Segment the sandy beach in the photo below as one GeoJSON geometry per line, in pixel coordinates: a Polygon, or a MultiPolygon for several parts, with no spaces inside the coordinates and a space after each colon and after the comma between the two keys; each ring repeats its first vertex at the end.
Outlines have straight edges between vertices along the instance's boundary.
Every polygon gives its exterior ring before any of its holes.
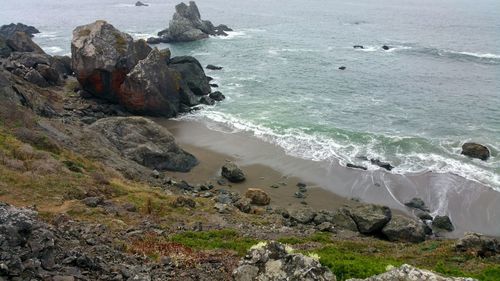
{"type": "Polygon", "coordinates": [[[459,237],[469,230],[495,236],[500,236],[500,209],[496,207],[500,202],[500,193],[488,187],[452,174],[442,174],[430,172],[415,174],[398,175],[381,170],[371,171],[364,171],[344,167],[337,163],[314,162],[286,155],[281,148],[258,139],[243,132],[227,133],[226,128],[210,129],[204,123],[193,121],[156,119],[155,121],[167,127],[174,135],[178,143],[185,149],[193,154],[200,160],[200,164],[189,173],[170,173],[174,177],[194,183],[219,179],[220,168],[226,160],[234,161],[243,168],[247,175],[248,180],[240,184],[232,184],[230,187],[241,192],[251,187],[260,187],[271,195],[275,207],[302,206],[301,199],[294,198],[293,194],[298,190],[296,184],[300,181],[308,184],[308,197],[304,200],[308,206],[317,209],[334,209],[344,205],[356,204],[356,201],[386,205],[396,211],[412,216],[412,211],[403,204],[414,197],[422,198],[430,209],[433,215],[449,215],[455,227],[455,231],[446,235],[450,237],[459,237]],[[279,188],[272,187],[278,184],[279,188]]]}

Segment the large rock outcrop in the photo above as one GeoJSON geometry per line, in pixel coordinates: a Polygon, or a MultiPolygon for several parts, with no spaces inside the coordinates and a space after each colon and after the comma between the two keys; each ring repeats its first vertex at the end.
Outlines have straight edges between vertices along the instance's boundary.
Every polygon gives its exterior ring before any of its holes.
{"type": "Polygon", "coordinates": [[[29,26],[22,23],[18,23],[16,24],[12,23],[10,24],[1,26],[0,29],[0,35],[6,38],[8,38],[18,32],[23,32],[27,34],[32,38],[34,34],[41,33],[38,29],[33,26],[29,26]]]}
{"type": "Polygon", "coordinates": [[[0,35],[0,58],[4,58],[8,57],[12,53],[12,49],[8,46],[7,41],[4,37],[0,35]]]}
{"type": "Polygon", "coordinates": [[[211,93],[211,89],[208,78],[207,78],[201,65],[198,60],[193,57],[189,56],[181,56],[170,59],[169,67],[174,69],[178,71],[182,76],[182,80],[186,83],[189,88],[195,95],[200,96],[207,95],[211,93]]]}
{"type": "Polygon", "coordinates": [[[236,281],[268,280],[311,281],[333,281],[337,279],[332,272],[326,267],[321,265],[317,259],[297,253],[291,253],[287,252],[285,245],[273,241],[271,242],[259,244],[251,248],[247,254],[240,262],[238,267],[233,273],[233,279],[236,281]]]}
{"type": "Polygon", "coordinates": [[[15,32],[14,34],[8,37],[7,38],[7,44],[10,48],[12,51],[19,52],[27,52],[46,53],[35,43],[34,43],[30,36],[27,33],[23,32],[15,32]]]}
{"type": "Polygon", "coordinates": [[[202,20],[200,14],[198,7],[194,1],[190,1],[188,5],[181,3],[175,6],[175,12],[168,28],[158,33],[158,38],[153,37],[148,39],[148,43],[154,44],[157,43],[162,43],[183,42],[194,41],[207,38],[211,35],[227,35],[224,31],[230,31],[232,30],[225,25],[220,25],[216,27],[208,20],[202,20]]]}
{"type": "Polygon", "coordinates": [[[131,112],[142,114],[157,115],[171,117],[177,114],[180,102],[180,91],[181,79],[180,74],[174,70],[169,68],[166,62],[166,58],[157,48],[149,53],[146,59],[140,61],[126,77],[121,87],[119,94],[119,98],[122,105],[131,112]]]}
{"type": "Polygon", "coordinates": [[[114,102],[119,102],[120,90],[121,86],[127,75],[140,60],[144,59],[148,55],[144,50],[138,51],[131,36],[118,30],[112,25],[104,21],[100,20],[93,23],[77,27],[73,32],[73,37],[71,45],[72,55],[72,66],[78,80],[84,89],[97,97],[105,99],[114,102]]]}
{"type": "Polygon", "coordinates": [[[417,281],[415,280],[422,281],[472,281],[477,280],[472,278],[456,277],[444,277],[430,271],[426,270],[419,269],[409,265],[405,264],[397,268],[393,268],[384,273],[364,279],[349,279],[346,281],[417,281]]]}
{"type": "Polygon", "coordinates": [[[99,120],[91,125],[88,129],[96,131],[103,135],[109,141],[110,146],[114,146],[119,153],[126,158],[134,161],[146,167],[160,171],[175,171],[186,172],[199,163],[194,156],[180,148],[175,142],[175,140],[171,133],[165,128],[148,119],[141,117],[110,117],[99,120]]]}

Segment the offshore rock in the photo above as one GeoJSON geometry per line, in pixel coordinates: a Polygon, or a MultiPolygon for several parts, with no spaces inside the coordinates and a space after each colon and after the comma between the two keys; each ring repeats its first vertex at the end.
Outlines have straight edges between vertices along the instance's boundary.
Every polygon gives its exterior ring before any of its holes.
{"type": "Polygon", "coordinates": [[[35,34],[40,33],[38,29],[33,26],[29,26],[21,23],[17,23],[17,24],[12,23],[10,24],[1,26],[0,29],[0,35],[6,38],[9,38],[18,32],[22,32],[25,33],[31,37],[35,34]]]}
{"type": "Polygon", "coordinates": [[[490,153],[489,149],[485,146],[480,144],[474,143],[466,143],[462,145],[462,150],[461,154],[468,156],[472,158],[476,158],[485,161],[490,157],[490,153]]]}

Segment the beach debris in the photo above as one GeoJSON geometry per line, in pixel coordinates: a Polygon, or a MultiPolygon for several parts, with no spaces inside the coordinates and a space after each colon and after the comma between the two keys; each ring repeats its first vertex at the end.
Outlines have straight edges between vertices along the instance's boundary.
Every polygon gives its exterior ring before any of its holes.
{"type": "Polygon", "coordinates": [[[462,252],[466,252],[475,256],[482,257],[489,257],[494,256],[500,254],[500,242],[495,238],[486,236],[482,234],[470,232],[467,232],[463,237],[459,239],[455,245],[455,250],[462,252]]]}
{"type": "Polygon", "coordinates": [[[425,241],[426,235],[424,228],[424,225],[421,221],[413,220],[409,218],[398,215],[394,215],[391,219],[382,229],[382,233],[386,236],[389,241],[410,242],[416,243],[425,241]]]}
{"type": "Polygon", "coordinates": [[[135,6],[139,7],[140,6],[149,6],[149,5],[144,3],[140,1],[137,1],[135,4],[135,6]]]}
{"type": "Polygon", "coordinates": [[[181,3],[175,6],[175,12],[168,28],[163,30],[158,33],[158,37],[152,37],[147,40],[150,44],[166,43],[185,42],[194,41],[207,38],[210,36],[227,36],[226,31],[233,31],[225,25],[214,26],[209,20],[202,20],[198,7],[194,1],[190,1],[188,5],[181,3]]]}
{"type": "Polygon", "coordinates": [[[356,169],[367,170],[367,167],[362,166],[349,163],[346,165],[349,169],[350,168],[356,169]]]}
{"type": "Polygon", "coordinates": [[[428,207],[427,207],[425,203],[421,198],[415,198],[417,197],[413,198],[409,201],[405,202],[404,205],[408,207],[421,210],[425,212],[429,212],[430,211],[428,207]]]}
{"type": "Polygon", "coordinates": [[[364,49],[364,46],[360,45],[354,45],[353,48],[356,49],[364,49]]]}
{"type": "Polygon", "coordinates": [[[404,264],[397,268],[393,267],[389,267],[387,272],[364,279],[349,279],[346,281],[383,281],[406,280],[425,280],[448,281],[473,281],[477,280],[472,278],[458,277],[443,277],[437,274],[427,270],[422,270],[406,264],[404,264]]]}
{"type": "Polygon", "coordinates": [[[490,157],[490,153],[489,148],[485,146],[477,143],[464,143],[462,146],[462,150],[461,154],[464,155],[468,156],[472,158],[476,158],[485,161],[490,157]]]}
{"type": "Polygon", "coordinates": [[[454,227],[449,216],[445,215],[446,216],[439,216],[439,215],[435,217],[432,223],[433,228],[435,228],[445,230],[450,232],[454,230],[454,227]]]}
{"type": "Polygon", "coordinates": [[[382,161],[378,159],[372,159],[374,158],[370,159],[370,162],[374,165],[378,166],[387,170],[390,171],[394,168],[390,163],[386,162],[382,162],[382,161]]]}
{"type": "Polygon", "coordinates": [[[382,48],[384,50],[388,50],[391,48],[389,46],[385,45],[383,45],[382,48]]]}
{"type": "Polygon", "coordinates": [[[235,164],[233,162],[229,162],[224,164],[221,170],[221,175],[230,181],[230,182],[237,183],[241,182],[245,180],[245,175],[243,171],[235,164]]]}
{"type": "Polygon", "coordinates": [[[222,70],[223,68],[223,67],[210,64],[206,66],[206,69],[213,70],[222,70]]]}
{"type": "Polygon", "coordinates": [[[350,214],[352,218],[356,224],[359,231],[364,234],[372,234],[379,231],[390,221],[392,217],[392,213],[389,207],[371,204],[366,204],[355,207],[350,210],[350,214]]]}
{"type": "Polygon", "coordinates": [[[245,192],[245,197],[250,199],[252,204],[258,205],[262,206],[269,205],[271,200],[270,196],[264,191],[262,189],[256,188],[250,188],[245,192]]]}
{"type": "Polygon", "coordinates": [[[262,242],[251,247],[243,259],[239,262],[239,266],[233,271],[233,279],[236,281],[259,280],[306,280],[329,281],[335,281],[337,277],[326,267],[321,265],[318,256],[312,254],[308,256],[298,253],[293,253],[293,250],[285,245],[274,241],[262,242]]]}

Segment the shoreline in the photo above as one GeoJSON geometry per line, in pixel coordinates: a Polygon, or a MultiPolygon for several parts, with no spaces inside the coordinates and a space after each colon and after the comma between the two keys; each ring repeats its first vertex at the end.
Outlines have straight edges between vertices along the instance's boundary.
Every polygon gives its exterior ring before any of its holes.
{"type": "Polygon", "coordinates": [[[467,230],[500,237],[500,208],[495,208],[500,202],[500,193],[488,187],[453,174],[442,174],[431,172],[401,175],[388,173],[382,170],[366,171],[348,168],[336,163],[306,160],[287,155],[282,148],[258,139],[244,132],[232,133],[225,133],[208,128],[206,124],[200,121],[170,120],[155,118],[156,122],[166,127],[174,136],[178,144],[200,160],[200,164],[188,173],[168,173],[178,178],[194,182],[217,178],[220,168],[227,159],[235,162],[242,167],[250,180],[240,184],[233,184],[231,188],[243,192],[250,187],[263,188],[274,200],[273,204],[282,207],[302,205],[299,199],[293,197],[293,193],[298,190],[295,183],[302,181],[308,185],[306,204],[315,209],[332,209],[347,205],[354,205],[357,201],[388,206],[398,213],[413,216],[413,211],[402,204],[414,197],[422,198],[430,209],[432,215],[449,215],[455,227],[455,231],[441,235],[453,238],[461,237],[467,230]],[[274,189],[269,186],[284,181],[286,185],[274,189]]]}

